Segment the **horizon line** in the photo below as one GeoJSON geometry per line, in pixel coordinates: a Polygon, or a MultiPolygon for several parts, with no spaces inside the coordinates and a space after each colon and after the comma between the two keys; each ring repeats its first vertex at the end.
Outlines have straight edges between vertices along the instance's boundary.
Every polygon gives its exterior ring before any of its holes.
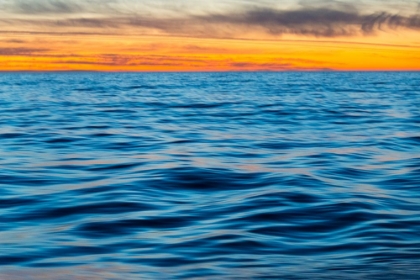
{"type": "Polygon", "coordinates": [[[111,73],[109,74],[116,73],[250,73],[254,72],[265,73],[343,73],[350,72],[348,73],[363,72],[369,73],[382,72],[402,72],[400,73],[409,72],[420,73],[420,69],[412,70],[393,70],[389,69],[379,70],[362,70],[358,69],[352,70],[328,69],[318,70],[172,70],[165,71],[159,70],[155,71],[129,70],[80,70],[74,69],[76,70],[0,70],[0,73],[111,73]]]}

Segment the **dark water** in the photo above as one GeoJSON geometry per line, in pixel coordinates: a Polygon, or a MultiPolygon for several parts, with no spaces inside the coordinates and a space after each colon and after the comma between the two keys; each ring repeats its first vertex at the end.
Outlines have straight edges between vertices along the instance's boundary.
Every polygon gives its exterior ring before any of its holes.
{"type": "Polygon", "coordinates": [[[420,279],[420,73],[224,73],[142,74],[66,73],[12,74],[2,73],[0,81],[0,279],[337,279],[420,279]]]}

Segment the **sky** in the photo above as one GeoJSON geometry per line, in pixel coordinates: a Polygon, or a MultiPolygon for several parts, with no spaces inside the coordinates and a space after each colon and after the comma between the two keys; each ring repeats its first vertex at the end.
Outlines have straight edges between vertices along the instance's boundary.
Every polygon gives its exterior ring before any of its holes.
{"type": "Polygon", "coordinates": [[[268,0],[253,1],[247,0],[176,0],[0,0],[0,71],[70,71],[74,70],[99,71],[284,71],[403,71],[420,70],[420,0],[286,0],[282,1],[268,0]]]}

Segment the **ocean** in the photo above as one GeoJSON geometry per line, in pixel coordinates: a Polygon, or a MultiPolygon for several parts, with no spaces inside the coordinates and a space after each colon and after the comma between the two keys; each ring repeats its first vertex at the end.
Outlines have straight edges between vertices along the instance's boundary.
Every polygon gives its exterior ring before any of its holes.
{"type": "Polygon", "coordinates": [[[0,279],[373,279],[420,279],[420,72],[312,72],[164,73],[119,73],[67,72],[63,73],[0,73],[0,279]]]}

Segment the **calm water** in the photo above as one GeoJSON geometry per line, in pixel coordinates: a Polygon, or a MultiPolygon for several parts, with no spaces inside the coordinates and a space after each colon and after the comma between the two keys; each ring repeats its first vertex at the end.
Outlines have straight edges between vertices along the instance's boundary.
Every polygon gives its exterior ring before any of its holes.
{"type": "Polygon", "coordinates": [[[0,82],[0,279],[309,279],[420,279],[420,73],[163,73],[159,74],[107,73],[65,73],[13,74],[1,73],[0,82]]]}

